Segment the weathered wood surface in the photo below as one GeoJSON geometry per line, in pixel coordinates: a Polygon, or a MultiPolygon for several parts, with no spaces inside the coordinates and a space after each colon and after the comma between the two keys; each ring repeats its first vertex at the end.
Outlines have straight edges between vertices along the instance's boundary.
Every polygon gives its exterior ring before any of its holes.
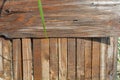
{"type": "Polygon", "coordinates": [[[32,63],[32,54],[31,43],[31,39],[22,39],[22,51],[23,55],[22,53],[23,61],[23,80],[32,80],[32,77],[33,72],[32,68],[33,70],[32,63]]]}
{"type": "Polygon", "coordinates": [[[22,51],[21,47],[22,45],[21,44],[21,40],[19,39],[14,39],[13,42],[13,71],[14,75],[13,73],[13,79],[16,80],[22,80],[23,75],[22,72],[23,74],[22,65],[23,67],[22,62],[22,53],[21,49],[22,51]]]}
{"type": "MultiPolygon", "coordinates": [[[[45,14],[45,19],[47,27],[47,32],[49,37],[93,37],[97,37],[116,36],[120,35],[120,19],[120,14],[119,16],[120,10],[120,0],[42,0],[44,12],[45,14]]],[[[7,1],[5,5],[3,10],[2,15],[0,18],[0,35],[11,38],[30,37],[44,37],[44,34],[43,29],[41,24],[39,12],[37,6],[38,8],[37,0],[19,0],[21,1],[13,0],[9,0],[11,1],[7,1]]],[[[0,6],[2,1],[2,0],[0,2],[0,6]]]]}
{"type": "Polygon", "coordinates": [[[0,55],[0,80],[117,80],[115,79],[116,69],[116,60],[117,60],[116,56],[117,38],[111,37],[109,38],[51,38],[43,39],[45,38],[32,39],[28,38],[20,39],[7,40],[2,38],[0,38],[0,46],[1,50],[0,55]]]}

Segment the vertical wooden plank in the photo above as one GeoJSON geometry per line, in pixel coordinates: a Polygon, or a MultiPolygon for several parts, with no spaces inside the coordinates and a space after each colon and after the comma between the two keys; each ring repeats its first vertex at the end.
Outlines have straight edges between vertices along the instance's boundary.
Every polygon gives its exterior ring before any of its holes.
{"type": "Polygon", "coordinates": [[[3,40],[3,59],[4,73],[4,80],[11,80],[12,78],[12,66],[11,68],[12,62],[12,45],[10,40],[4,39],[3,40]]]}
{"type": "Polygon", "coordinates": [[[34,62],[33,61],[34,65],[33,63],[34,67],[34,80],[42,80],[42,70],[41,57],[41,43],[40,39],[33,39],[33,50],[34,62]]]}
{"type": "MultiPolygon", "coordinates": [[[[118,44],[116,43],[115,42],[115,38],[114,37],[110,37],[109,40],[110,40],[110,44],[108,45],[107,56],[107,65],[106,63],[107,67],[107,79],[105,80],[114,80],[115,77],[113,77],[114,72],[115,74],[115,69],[116,67],[114,65],[114,55],[117,53],[114,51],[116,47],[115,48],[115,44],[118,44]],[[114,52],[115,52],[115,53],[114,54],[114,52]]],[[[117,58],[117,57],[116,56],[116,58],[117,58]]]]}
{"type": "Polygon", "coordinates": [[[3,50],[2,45],[2,38],[0,38],[0,79],[3,79],[3,57],[2,48],[3,50]]]}
{"type": "Polygon", "coordinates": [[[118,50],[117,52],[118,48],[118,37],[114,37],[114,43],[113,41],[114,46],[113,44],[114,52],[114,54],[113,59],[114,57],[113,62],[113,76],[112,76],[114,80],[116,80],[117,76],[117,56],[118,50]]]}
{"type": "Polygon", "coordinates": [[[13,71],[14,75],[13,79],[16,80],[22,80],[22,60],[21,57],[22,59],[22,54],[21,49],[22,51],[21,46],[21,40],[19,39],[13,39],[13,71]]]}
{"type": "Polygon", "coordinates": [[[84,38],[77,38],[77,80],[85,80],[85,71],[84,73],[85,67],[84,69],[85,63],[85,56],[84,51],[85,49],[84,38]]]}
{"type": "Polygon", "coordinates": [[[32,57],[31,44],[31,40],[29,39],[22,39],[22,51],[23,55],[22,53],[23,57],[23,80],[32,80],[32,57]]]}
{"type": "Polygon", "coordinates": [[[92,69],[92,64],[90,63],[92,63],[91,59],[92,61],[91,57],[92,59],[91,50],[91,45],[92,47],[91,42],[91,38],[85,38],[85,80],[91,80],[92,74],[91,76],[92,71],[91,73],[92,69]]]}
{"type": "Polygon", "coordinates": [[[114,41],[113,37],[110,37],[109,40],[110,44],[108,44],[107,48],[108,46],[107,55],[107,61],[106,66],[107,64],[107,69],[106,73],[107,79],[105,80],[113,80],[112,76],[113,64],[113,41],[114,41]]]}
{"type": "Polygon", "coordinates": [[[59,69],[58,62],[58,42],[57,38],[50,38],[50,65],[49,63],[50,67],[50,80],[58,80],[58,72],[59,74],[58,67],[59,69]]]}
{"type": "Polygon", "coordinates": [[[76,66],[75,68],[76,64],[76,51],[75,46],[76,48],[76,42],[75,38],[68,38],[68,80],[76,80],[76,66]]]}
{"type": "Polygon", "coordinates": [[[106,80],[106,58],[107,48],[107,44],[106,44],[108,40],[106,39],[108,38],[101,38],[100,51],[101,49],[100,58],[100,80],[106,80]]]}
{"type": "Polygon", "coordinates": [[[92,80],[100,80],[100,38],[93,38],[92,46],[93,44],[92,49],[92,80]]]}
{"type": "Polygon", "coordinates": [[[49,39],[41,39],[41,54],[42,68],[42,80],[49,80],[49,39]]]}
{"type": "Polygon", "coordinates": [[[60,38],[58,39],[59,51],[59,80],[67,80],[67,38],[60,38]]]}

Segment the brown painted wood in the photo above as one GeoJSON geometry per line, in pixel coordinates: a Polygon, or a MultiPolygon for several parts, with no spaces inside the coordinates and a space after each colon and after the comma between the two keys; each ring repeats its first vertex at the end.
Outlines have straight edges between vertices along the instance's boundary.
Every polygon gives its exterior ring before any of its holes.
{"type": "MultiPolygon", "coordinates": [[[[49,37],[101,37],[112,36],[116,36],[120,35],[119,18],[120,18],[119,13],[120,7],[119,9],[120,4],[120,0],[95,0],[50,0],[42,0],[44,12],[45,14],[45,19],[47,27],[47,32],[49,37]]],[[[11,38],[30,37],[45,37],[40,19],[40,17],[37,4],[37,0],[20,0],[22,1],[14,0],[16,1],[10,0],[12,1],[7,2],[2,13],[2,17],[0,17],[0,35],[11,38]],[[9,13],[6,11],[9,10],[9,13]]],[[[2,0],[0,2],[1,3],[2,0]]]]}
{"type": "Polygon", "coordinates": [[[68,73],[67,78],[68,76],[68,80],[76,80],[76,48],[75,50],[76,44],[76,39],[74,38],[68,38],[68,72],[67,70],[68,73]]]}
{"type": "Polygon", "coordinates": [[[31,43],[31,39],[22,39],[22,50],[23,64],[23,80],[32,80],[32,73],[33,75],[32,67],[33,69],[32,64],[32,54],[31,43]]]}
{"type": "Polygon", "coordinates": [[[33,39],[33,55],[34,61],[33,59],[34,63],[33,61],[34,69],[34,80],[42,80],[42,68],[41,55],[41,40],[39,39],[33,39]]]}
{"type": "Polygon", "coordinates": [[[59,76],[58,73],[59,75],[59,68],[58,63],[59,65],[58,60],[59,62],[58,58],[59,60],[58,56],[59,58],[58,49],[58,39],[56,38],[51,38],[49,39],[50,41],[50,80],[58,80],[59,76]]]}
{"type": "Polygon", "coordinates": [[[12,45],[10,40],[4,39],[2,40],[3,44],[2,42],[3,48],[2,46],[3,58],[3,64],[4,68],[3,66],[4,72],[4,80],[11,80],[13,78],[12,73],[12,66],[11,68],[12,62],[12,45]]]}
{"type": "Polygon", "coordinates": [[[84,51],[85,53],[85,48],[84,39],[86,38],[77,38],[77,80],[85,80],[85,54],[84,51]]]}
{"type": "Polygon", "coordinates": [[[92,45],[91,44],[92,38],[84,38],[86,39],[85,42],[85,80],[92,80],[92,53],[91,49],[92,45]]]}
{"type": "Polygon", "coordinates": [[[59,53],[59,80],[67,80],[67,38],[60,38],[58,39],[59,53]]]}
{"type": "Polygon", "coordinates": [[[49,56],[50,58],[49,49],[49,39],[41,39],[41,54],[42,68],[42,80],[49,80],[50,79],[49,76],[49,66],[50,68],[49,63],[49,56]]]}
{"type": "Polygon", "coordinates": [[[92,43],[92,80],[100,80],[100,38],[93,38],[92,43]]]}
{"type": "Polygon", "coordinates": [[[23,72],[22,65],[23,67],[22,62],[22,53],[21,49],[22,51],[21,47],[22,45],[21,44],[21,40],[19,39],[13,39],[13,72],[14,76],[13,74],[13,80],[22,80],[23,75],[22,77],[23,73],[23,72]]]}

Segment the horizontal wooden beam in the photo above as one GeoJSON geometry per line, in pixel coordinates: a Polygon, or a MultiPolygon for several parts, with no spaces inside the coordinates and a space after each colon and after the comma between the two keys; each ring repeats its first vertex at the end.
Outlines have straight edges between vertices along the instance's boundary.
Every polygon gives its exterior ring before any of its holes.
{"type": "MultiPolygon", "coordinates": [[[[42,0],[44,12],[45,14],[45,20],[47,28],[47,31],[48,37],[98,37],[119,36],[120,34],[120,0],[96,0],[42,0]]],[[[14,0],[16,1],[10,0],[12,1],[7,1],[3,9],[2,15],[0,18],[0,35],[9,38],[15,38],[34,37],[38,38],[42,37],[45,37],[43,29],[41,22],[41,20],[38,9],[38,5],[37,0],[14,0]]],[[[3,1],[0,1],[0,6],[2,2],[3,1]]]]}

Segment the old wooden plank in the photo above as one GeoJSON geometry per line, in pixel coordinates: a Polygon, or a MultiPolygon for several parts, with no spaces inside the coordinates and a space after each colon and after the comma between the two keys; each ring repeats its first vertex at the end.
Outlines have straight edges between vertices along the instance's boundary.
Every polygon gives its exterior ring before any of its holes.
{"type": "Polygon", "coordinates": [[[113,52],[114,50],[113,54],[114,52],[113,61],[113,76],[112,74],[113,79],[116,79],[117,75],[116,77],[117,73],[117,62],[118,50],[118,37],[113,37],[114,39],[113,45],[114,43],[113,48],[114,48],[113,52]]]}
{"type": "Polygon", "coordinates": [[[113,67],[113,55],[114,57],[113,53],[114,55],[113,48],[113,41],[114,41],[113,37],[111,37],[108,39],[109,43],[107,46],[108,50],[107,51],[106,64],[107,65],[106,68],[106,80],[113,80],[112,74],[114,73],[112,73],[113,67]]]}
{"type": "Polygon", "coordinates": [[[84,38],[77,38],[77,80],[85,80],[85,56],[84,51],[85,53],[84,49],[85,50],[84,38]]]}
{"type": "Polygon", "coordinates": [[[42,68],[41,55],[41,40],[39,39],[33,39],[33,53],[34,63],[33,61],[34,69],[34,80],[42,80],[42,68]]]}
{"type": "Polygon", "coordinates": [[[2,50],[3,52],[2,48],[3,50],[2,45],[2,38],[0,38],[0,78],[3,79],[3,73],[4,69],[3,68],[3,55],[2,50]]]}
{"type": "Polygon", "coordinates": [[[41,39],[41,58],[42,64],[41,62],[42,66],[42,80],[49,80],[50,79],[49,76],[49,39],[41,39]]]}
{"type": "MultiPolygon", "coordinates": [[[[13,72],[14,76],[13,74],[13,80],[22,80],[23,75],[22,77],[23,74],[22,65],[23,67],[22,62],[22,53],[21,49],[22,51],[21,47],[22,45],[21,44],[21,40],[19,39],[13,39],[13,72]]],[[[25,54],[26,54],[26,53],[25,52],[25,54]]]]}
{"type": "Polygon", "coordinates": [[[59,53],[59,80],[67,80],[67,38],[60,38],[58,39],[59,53]]]}
{"type": "Polygon", "coordinates": [[[92,53],[91,49],[92,47],[91,42],[92,38],[85,38],[84,42],[85,40],[85,80],[92,80],[92,54],[90,53],[92,53]]]}
{"type": "Polygon", "coordinates": [[[100,41],[101,43],[100,38],[93,38],[92,43],[92,80],[100,80],[100,51],[101,53],[100,48],[100,41]]]}
{"type": "Polygon", "coordinates": [[[6,39],[2,39],[3,44],[2,42],[3,48],[2,46],[3,58],[3,64],[4,68],[3,66],[4,72],[4,80],[11,80],[12,78],[12,66],[11,68],[12,62],[12,45],[11,41],[6,39]]]}
{"type": "Polygon", "coordinates": [[[100,80],[106,80],[106,58],[107,54],[106,56],[107,52],[107,48],[108,38],[101,38],[100,51],[101,49],[100,58],[100,80]]]}
{"type": "Polygon", "coordinates": [[[76,39],[74,38],[68,38],[68,67],[67,65],[68,69],[68,71],[67,71],[68,73],[67,78],[68,76],[68,80],[76,80],[76,48],[75,50],[76,44],[76,39]]]}
{"type": "Polygon", "coordinates": [[[56,38],[50,38],[50,65],[49,63],[50,67],[49,65],[50,69],[50,80],[58,80],[59,76],[58,78],[59,74],[58,76],[59,72],[59,65],[58,67],[59,61],[58,63],[59,59],[58,61],[59,57],[58,59],[59,56],[58,51],[58,39],[56,38]]]}
{"type": "Polygon", "coordinates": [[[31,43],[31,39],[22,39],[22,50],[23,64],[23,80],[32,80],[32,72],[33,74],[32,67],[32,54],[31,43]]]}
{"type": "MultiPolygon", "coordinates": [[[[48,36],[51,37],[98,37],[115,36],[120,35],[120,31],[119,24],[120,26],[119,19],[119,15],[120,7],[119,9],[120,4],[120,0],[96,0],[98,1],[92,0],[60,0],[62,1],[56,0],[58,1],[54,0],[47,1],[49,0],[45,0],[41,2],[43,2],[43,6],[47,28],[48,36]]],[[[13,3],[13,1],[7,2],[5,6],[1,17],[0,18],[0,35],[11,38],[30,37],[45,37],[42,25],[40,22],[40,18],[37,4],[37,0],[23,0],[19,1],[15,0],[13,3]]]]}
{"type": "Polygon", "coordinates": [[[114,76],[116,70],[115,70],[117,66],[114,65],[116,64],[116,60],[114,58],[116,58],[117,59],[117,57],[116,57],[116,49],[118,48],[116,46],[117,45],[117,41],[116,41],[117,39],[115,37],[111,37],[109,38],[109,41],[110,42],[108,46],[108,50],[107,50],[107,57],[106,58],[107,58],[107,63],[106,64],[107,65],[107,71],[106,71],[107,79],[106,80],[114,80],[115,79],[115,75],[114,76]],[[115,48],[116,48],[116,49],[115,48]]]}

